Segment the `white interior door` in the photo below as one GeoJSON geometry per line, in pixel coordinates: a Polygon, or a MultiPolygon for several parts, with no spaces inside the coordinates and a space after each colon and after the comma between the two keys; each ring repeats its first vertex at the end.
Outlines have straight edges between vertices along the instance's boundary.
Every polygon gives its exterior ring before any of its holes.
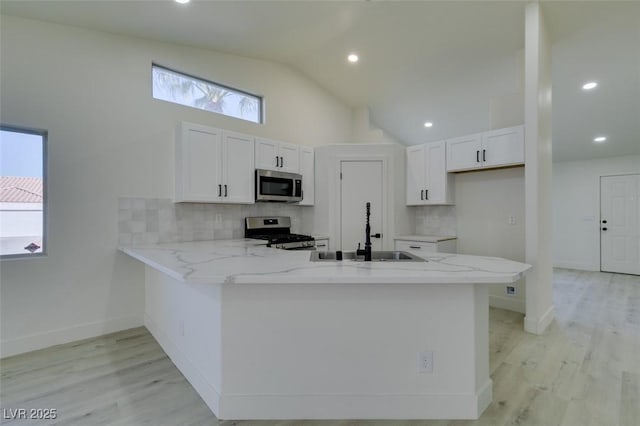
{"type": "MultiPolygon", "coordinates": [[[[371,202],[371,215],[370,220],[371,234],[381,233],[384,238],[385,231],[383,227],[383,163],[380,159],[370,161],[341,161],[341,214],[341,249],[345,251],[354,251],[359,242],[364,249],[365,239],[366,209],[366,203],[371,202]]],[[[371,238],[373,250],[382,250],[382,238],[371,238]]]]}
{"type": "Polygon", "coordinates": [[[601,215],[600,219],[601,249],[601,271],[640,275],[640,175],[633,175],[611,176],[601,177],[601,215]]]}

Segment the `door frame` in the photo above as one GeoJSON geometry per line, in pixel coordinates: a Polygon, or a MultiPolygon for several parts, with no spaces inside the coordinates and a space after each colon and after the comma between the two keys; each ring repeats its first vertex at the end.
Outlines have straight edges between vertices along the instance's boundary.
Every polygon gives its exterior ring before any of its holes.
{"type": "MultiPolygon", "coordinates": [[[[331,205],[329,220],[329,229],[331,241],[336,241],[330,245],[335,249],[340,249],[341,241],[341,181],[340,177],[341,169],[341,164],[343,161],[350,162],[380,161],[382,164],[382,200],[383,208],[380,210],[383,212],[381,233],[383,233],[383,237],[382,246],[384,250],[390,250],[389,241],[393,241],[392,235],[393,231],[390,227],[389,216],[390,218],[389,210],[391,207],[389,204],[389,157],[384,155],[357,155],[353,156],[349,155],[336,155],[331,158],[330,164],[332,165],[329,175],[330,177],[329,187],[331,193],[329,198],[331,205]]],[[[346,250],[352,250],[350,247],[346,250]]]]}
{"type": "Polygon", "coordinates": [[[611,177],[629,176],[636,175],[640,175],[640,173],[636,172],[627,172],[623,173],[608,174],[600,175],[598,179],[598,213],[597,230],[599,238],[597,239],[598,243],[598,254],[599,266],[598,270],[601,272],[609,272],[607,271],[602,271],[602,251],[603,247],[602,240],[602,233],[601,229],[602,223],[602,178],[611,177]]]}

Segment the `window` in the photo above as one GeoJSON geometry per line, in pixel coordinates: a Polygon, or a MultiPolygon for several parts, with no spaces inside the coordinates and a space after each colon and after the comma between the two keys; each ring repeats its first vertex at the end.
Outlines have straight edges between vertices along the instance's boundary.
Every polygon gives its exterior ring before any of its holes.
{"type": "Polygon", "coordinates": [[[263,109],[261,97],[195,77],[152,64],[153,98],[171,102],[258,123],[262,123],[263,109]]]}
{"type": "Polygon", "coordinates": [[[28,257],[42,255],[46,252],[46,148],[47,132],[43,131],[2,125],[0,129],[0,258],[28,257]]]}

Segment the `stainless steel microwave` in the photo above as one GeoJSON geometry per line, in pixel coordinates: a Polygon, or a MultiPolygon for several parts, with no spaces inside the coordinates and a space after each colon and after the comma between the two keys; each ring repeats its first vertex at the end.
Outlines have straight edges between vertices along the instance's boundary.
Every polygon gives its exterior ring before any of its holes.
{"type": "Polygon", "coordinates": [[[276,171],[260,169],[256,169],[255,174],[255,200],[258,202],[286,202],[290,203],[299,202],[303,200],[302,187],[302,175],[294,173],[276,171]]]}

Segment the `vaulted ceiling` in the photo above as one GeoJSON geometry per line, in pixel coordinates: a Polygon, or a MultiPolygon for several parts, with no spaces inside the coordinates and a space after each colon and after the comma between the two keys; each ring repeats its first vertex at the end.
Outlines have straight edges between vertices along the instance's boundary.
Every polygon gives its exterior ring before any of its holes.
{"type": "MultiPolygon", "coordinates": [[[[193,46],[279,62],[298,70],[354,108],[369,107],[373,122],[405,144],[416,144],[487,130],[492,123],[492,105],[506,99],[520,99],[523,85],[524,12],[527,2],[375,1],[244,1],[226,2],[195,0],[185,6],[168,1],[26,1],[2,0],[0,13],[193,46]],[[361,58],[357,64],[347,64],[346,55],[356,51],[361,58]],[[424,121],[432,121],[435,125],[428,129],[423,126],[424,121]]],[[[553,107],[554,159],[565,160],[640,154],[640,2],[596,1],[543,2],[543,8],[553,43],[553,107]],[[598,80],[599,87],[588,94],[580,88],[586,80],[598,80]],[[603,134],[609,138],[605,144],[594,144],[593,137],[603,134]]]]}

